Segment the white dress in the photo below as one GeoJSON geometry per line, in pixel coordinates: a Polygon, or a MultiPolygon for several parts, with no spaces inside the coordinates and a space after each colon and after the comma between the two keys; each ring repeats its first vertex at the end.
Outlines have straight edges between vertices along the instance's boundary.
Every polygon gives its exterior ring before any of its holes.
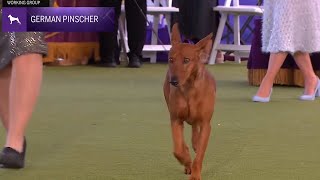
{"type": "Polygon", "coordinates": [[[320,52],[320,0],[264,0],[264,13],[263,17],[262,40],[262,51],[274,53],[279,52],[286,52],[293,53],[299,51],[312,53],[313,52],[320,52]]]}

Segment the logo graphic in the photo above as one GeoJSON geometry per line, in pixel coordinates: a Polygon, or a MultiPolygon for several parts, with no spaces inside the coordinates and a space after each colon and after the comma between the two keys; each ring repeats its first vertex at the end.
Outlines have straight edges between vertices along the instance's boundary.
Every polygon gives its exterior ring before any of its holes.
{"type": "Polygon", "coordinates": [[[27,16],[26,18],[27,12],[27,8],[22,7],[18,8],[4,7],[2,9],[2,31],[5,32],[26,32],[27,30],[27,16]]]}
{"type": "Polygon", "coordinates": [[[9,13],[8,17],[10,21],[10,25],[11,24],[16,21],[17,23],[21,25],[21,23],[18,17],[14,17],[10,14],[9,13]]]}

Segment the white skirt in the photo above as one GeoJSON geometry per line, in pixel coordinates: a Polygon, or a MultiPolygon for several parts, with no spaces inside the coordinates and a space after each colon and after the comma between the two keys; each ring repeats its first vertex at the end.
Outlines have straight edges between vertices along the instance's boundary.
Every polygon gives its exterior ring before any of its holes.
{"type": "Polygon", "coordinates": [[[298,51],[311,53],[320,51],[320,0],[265,0],[264,3],[263,28],[262,29],[262,51],[274,53],[279,52],[285,52],[294,53],[298,51]]]}

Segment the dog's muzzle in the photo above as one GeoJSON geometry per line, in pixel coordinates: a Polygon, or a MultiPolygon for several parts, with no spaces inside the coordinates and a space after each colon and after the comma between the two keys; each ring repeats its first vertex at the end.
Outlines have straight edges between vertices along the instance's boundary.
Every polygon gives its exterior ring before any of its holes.
{"type": "Polygon", "coordinates": [[[174,77],[171,77],[169,83],[174,86],[177,87],[179,84],[178,78],[176,76],[172,76],[174,77]]]}

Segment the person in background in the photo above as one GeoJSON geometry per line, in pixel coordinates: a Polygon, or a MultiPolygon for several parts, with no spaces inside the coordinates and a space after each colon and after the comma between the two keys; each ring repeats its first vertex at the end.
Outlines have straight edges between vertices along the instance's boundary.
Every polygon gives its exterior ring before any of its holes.
{"type": "MultiPolygon", "coordinates": [[[[128,43],[130,51],[128,54],[129,60],[128,67],[137,68],[141,67],[142,59],[142,51],[145,43],[146,33],[146,22],[145,18],[142,14],[146,15],[147,4],[145,0],[125,0],[125,10],[127,23],[128,43]],[[140,10],[141,7],[142,13],[140,10]]],[[[118,22],[121,11],[122,0],[100,0],[100,6],[107,7],[115,7],[115,17],[114,21],[115,29],[113,32],[106,32],[100,33],[100,42],[99,40],[100,48],[100,54],[101,60],[100,65],[107,67],[116,67],[119,61],[119,45],[117,40],[118,28],[118,22]]]]}
{"type": "MultiPolygon", "coordinates": [[[[173,6],[179,7],[179,11],[178,15],[174,17],[173,21],[179,23],[179,28],[181,32],[187,40],[191,40],[193,43],[197,43],[201,39],[205,37],[212,32],[216,33],[219,21],[219,17],[217,12],[214,12],[212,8],[218,5],[218,0],[200,0],[196,1],[192,0],[178,0],[173,2],[173,6]]],[[[218,52],[216,59],[216,63],[221,63],[224,61],[224,57],[221,51],[218,52]]]]}
{"type": "Polygon", "coordinates": [[[301,100],[310,101],[315,100],[315,97],[320,96],[320,81],[313,69],[310,58],[310,53],[316,52],[320,52],[320,23],[319,19],[320,15],[320,1],[308,0],[301,1],[299,0],[264,0],[264,9],[262,33],[262,51],[270,53],[270,57],[267,72],[261,83],[258,91],[252,99],[255,102],[269,102],[272,90],[274,80],[277,74],[288,54],[292,54],[296,62],[304,77],[304,91],[300,99],[301,100]]]}

